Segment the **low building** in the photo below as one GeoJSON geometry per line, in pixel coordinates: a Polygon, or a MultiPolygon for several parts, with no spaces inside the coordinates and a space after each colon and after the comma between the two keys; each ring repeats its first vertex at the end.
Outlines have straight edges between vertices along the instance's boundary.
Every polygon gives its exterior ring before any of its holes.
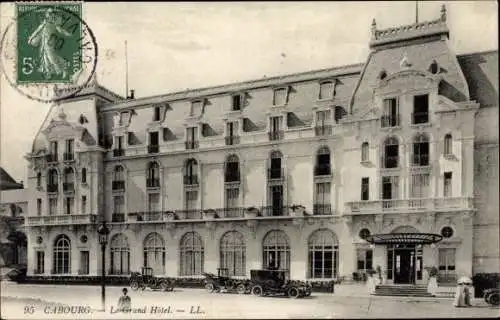
{"type": "Polygon", "coordinates": [[[428,267],[438,267],[440,283],[454,281],[458,275],[499,271],[498,178],[498,51],[457,55],[449,48],[445,8],[437,20],[380,30],[373,21],[370,53],[365,63],[136,99],[122,97],[93,82],[77,95],[53,107],[35,139],[32,150],[26,156],[29,162],[29,213],[26,224],[29,245],[28,274],[57,275],[100,275],[100,248],[96,231],[99,221],[107,221],[111,231],[106,255],[108,274],[127,274],[144,266],[153,267],[155,274],[179,277],[201,276],[203,271],[216,272],[216,268],[226,268],[232,276],[249,276],[250,269],[275,268],[286,270],[291,278],[317,280],[353,278],[379,266],[387,283],[426,283],[428,267]],[[370,245],[365,239],[374,234],[405,234],[417,232],[442,235],[443,240],[433,245],[403,241],[381,245],[370,245]]]}

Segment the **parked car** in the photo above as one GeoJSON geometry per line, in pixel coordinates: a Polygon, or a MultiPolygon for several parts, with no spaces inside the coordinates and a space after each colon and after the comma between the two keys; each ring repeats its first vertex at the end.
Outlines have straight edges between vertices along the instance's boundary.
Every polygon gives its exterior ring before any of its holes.
{"type": "Polygon", "coordinates": [[[139,289],[144,290],[148,287],[154,290],[169,291],[173,291],[174,285],[174,281],[167,279],[153,276],[153,269],[148,267],[141,267],[141,273],[137,272],[132,272],[130,280],[130,286],[132,290],[136,291],[139,289]]]}
{"type": "Polygon", "coordinates": [[[205,287],[208,292],[236,292],[240,294],[250,293],[249,285],[249,281],[245,280],[235,279],[228,276],[228,268],[218,268],[218,274],[216,275],[212,273],[204,273],[206,282],[205,287]]]}
{"type": "Polygon", "coordinates": [[[283,270],[251,270],[250,288],[252,294],[256,296],[279,295],[284,295],[293,298],[308,296],[312,293],[312,289],[310,285],[301,281],[291,281],[286,279],[286,272],[283,270]]]}
{"type": "Polygon", "coordinates": [[[496,288],[491,288],[483,291],[485,301],[489,304],[496,306],[497,306],[500,304],[499,299],[500,301],[500,289],[496,288]]]}

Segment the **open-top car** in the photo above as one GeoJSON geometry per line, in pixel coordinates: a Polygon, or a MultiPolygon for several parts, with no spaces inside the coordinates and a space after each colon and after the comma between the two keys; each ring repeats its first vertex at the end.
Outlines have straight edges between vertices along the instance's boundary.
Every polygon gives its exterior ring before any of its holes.
{"type": "Polygon", "coordinates": [[[484,293],[484,298],[487,303],[492,305],[497,306],[500,304],[500,289],[496,288],[492,288],[484,290],[483,295],[484,293]]]}
{"type": "Polygon", "coordinates": [[[169,291],[173,291],[174,285],[174,281],[163,278],[153,276],[153,269],[149,267],[141,267],[141,273],[137,272],[132,272],[130,280],[130,285],[131,289],[135,291],[139,289],[144,290],[148,287],[154,290],[169,291]]]}
{"type": "Polygon", "coordinates": [[[251,270],[251,278],[250,283],[251,293],[256,296],[277,295],[283,295],[294,298],[302,297],[311,295],[311,286],[304,282],[300,281],[291,281],[286,279],[286,271],[282,270],[251,270]]]}
{"type": "Polygon", "coordinates": [[[217,268],[218,273],[217,275],[210,273],[204,273],[205,277],[205,288],[210,292],[236,292],[242,294],[249,293],[249,284],[248,280],[242,280],[231,278],[228,274],[228,268],[217,268]]]}

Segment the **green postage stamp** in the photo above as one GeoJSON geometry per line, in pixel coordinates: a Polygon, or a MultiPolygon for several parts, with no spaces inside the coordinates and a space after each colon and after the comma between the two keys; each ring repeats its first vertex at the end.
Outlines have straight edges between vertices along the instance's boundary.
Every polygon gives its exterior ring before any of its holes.
{"type": "Polygon", "coordinates": [[[72,76],[81,70],[82,66],[82,25],[81,20],[82,10],[81,3],[54,4],[46,5],[42,3],[37,5],[16,3],[17,23],[17,83],[67,82],[71,82],[72,76]]]}
{"type": "Polygon", "coordinates": [[[24,95],[32,99],[44,102],[53,102],[73,96],[87,85],[93,77],[96,69],[98,49],[95,38],[90,28],[82,18],[82,2],[18,2],[13,4],[12,21],[7,27],[2,36],[0,58],[1,68],[7,79],[14,88],[24,95]]]}

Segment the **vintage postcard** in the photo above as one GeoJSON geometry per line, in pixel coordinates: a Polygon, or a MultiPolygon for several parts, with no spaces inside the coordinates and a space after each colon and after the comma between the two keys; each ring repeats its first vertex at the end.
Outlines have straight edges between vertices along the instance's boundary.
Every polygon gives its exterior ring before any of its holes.
{"type": "Polygon", "coordinates": [[[222,319],[499,317],[500,313],[498,71],[498,3],[493,1],[315,2],[137,2],[23,1],[0,3],[0,319],[222,319]]]}

